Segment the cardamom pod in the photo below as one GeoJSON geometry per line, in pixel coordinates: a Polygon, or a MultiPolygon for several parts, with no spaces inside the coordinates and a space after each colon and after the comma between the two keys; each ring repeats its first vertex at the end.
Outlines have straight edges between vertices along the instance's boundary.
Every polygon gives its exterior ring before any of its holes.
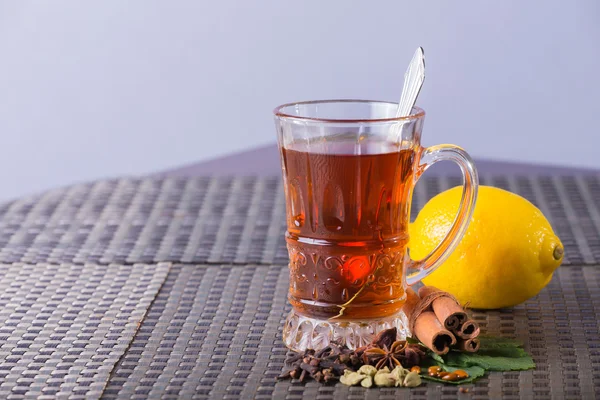
{"type": "Polygon", "coordinates": [[[375,375],[378,371],[376,367],[371,365],[364,365],[359,368],[358,373],[371,377],[375,375]]]}
{"type": "Polygon", "coordinates": [[[421,378],[419,374],[415,371],[413,371],[408,373],[404,379],[403,385],[406,387],[416,387],[421,385],[421,378]]]}
{"type": "Polygon", "coordinates": [[[374,381],[375,385],[382,387],[390,387],[394,386],[396,382],[394,378],[392,377],[390,373],[377,373],[374,377],[374,381]]]}
{"type": "Polygon", "coordinates": [[[352,386],[356,385],[362,381],[366,376],[361,374],[357,372],[353,372],[346,370],[343,376],[340,377],[340,382],[345,385],[352,386]]]}
{"type": "Polygon", "coordinates": [[[373,378],[370,376],[366,376],[361,382],[361,386],[366,388],[370,388],[373,384],[373,378]]]}
{"type": "Polygon", "coordinates": [[[396,381],[395,386],[399,387],[404,385],[403,384],[404,380],[409,371],[405,369],[400,366],[398,366],[391,371],[391,375],[396,381]]]}
{"type": "Polygon", "coordinates": [[[390,373],[390,371],[388,367],[386,366],[382,368],[378,370],[377,369],[376,375],[380,374],[389,373],[390,373]]]}

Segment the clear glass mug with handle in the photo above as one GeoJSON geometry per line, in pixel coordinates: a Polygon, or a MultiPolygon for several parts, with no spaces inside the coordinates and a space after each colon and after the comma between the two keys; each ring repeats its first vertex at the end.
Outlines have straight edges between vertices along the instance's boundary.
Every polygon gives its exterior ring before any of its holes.
{"type": "Polygon", "coordinates": [[[379,331],[396,326],[401,337],[408,335],[406,317],[401,310],[406,298],[405,289],[429,274],[449,256],[463,236],[471,218],[477,196],[478,180],[476,169],[469,155],[458,146],[445,144],[424,148],[420,145],[425,112],[415,107],[408,117],[395,117],[397,103],[357,100],[327,100],[286,104],[274,109],[285,191],[290,281],[288,298],[293,308],[286,319],[283,334],[285,345],[294,350],[321,349],[334,340],[354,348],[367,344],[379,331]],[[413,189],[418,179],[432,164],[445,160],[454,161],[463,173],[463,193],[459,210],[453,225],[445,237],[429,256],[421,260],[413,260],[408,256],[410,244],[408,230],[413,189]]]}

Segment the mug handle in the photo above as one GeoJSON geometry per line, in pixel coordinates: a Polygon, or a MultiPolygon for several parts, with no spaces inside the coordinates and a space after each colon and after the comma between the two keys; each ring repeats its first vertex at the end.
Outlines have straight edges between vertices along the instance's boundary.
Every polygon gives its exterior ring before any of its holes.
{"type": "Polygon", "coordinates": [[[406,279],[407,285],[413,285],[431,273],[449,257],[463,237],[473,214],[479,187],[477,171],[471,158],[468,153],[458,146],[449,144],[442,144],[421,149],[420,164],[417,171],[415,183],[430,166],[440,161],[453,161],[460,167],[463,177],[463,192],[458,212],[453,224],[445,237],[430,254],[421,260],[409,260],[409,274],[406,279]]]}

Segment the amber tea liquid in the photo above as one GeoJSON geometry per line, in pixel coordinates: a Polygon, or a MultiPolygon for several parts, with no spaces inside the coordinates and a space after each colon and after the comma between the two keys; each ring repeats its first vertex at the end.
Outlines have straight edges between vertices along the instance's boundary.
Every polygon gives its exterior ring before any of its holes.
{"type": "Polygon", "coordinates": [[[341,142],[329,141],[320,145],[295,143],[281,150],[286,192],[288,232],[286,238],[290,255],[290,277],[289,300],[298,313],[314,318],[363,319],[383,317],[398,313],[405,299],[403,266],[408,238],[408,226],[415,154],[413,150],[398,149],[396,145],[384,142],[369,143],[358,147],[356,142],[341,142]]]}

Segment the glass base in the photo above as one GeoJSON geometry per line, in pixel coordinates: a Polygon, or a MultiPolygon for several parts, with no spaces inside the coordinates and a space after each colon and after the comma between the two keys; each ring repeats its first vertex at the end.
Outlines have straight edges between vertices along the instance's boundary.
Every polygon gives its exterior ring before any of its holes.
{"type": "Polygon", "coordinates": [[[319,350],[328,346],[331,341],[348,346],[352,350],[370,343],[377,334],[383,330],[396,327],[398,331],[398,341],[410,336],[406,315],[402,312],[391,316],[368,320],[352,321],[320,319],[312,318],[301,315],[292,310],[287,316],[283,331],[283,339],[286,346],[292,350],[302,352],[308,349],[319,350]]]}

